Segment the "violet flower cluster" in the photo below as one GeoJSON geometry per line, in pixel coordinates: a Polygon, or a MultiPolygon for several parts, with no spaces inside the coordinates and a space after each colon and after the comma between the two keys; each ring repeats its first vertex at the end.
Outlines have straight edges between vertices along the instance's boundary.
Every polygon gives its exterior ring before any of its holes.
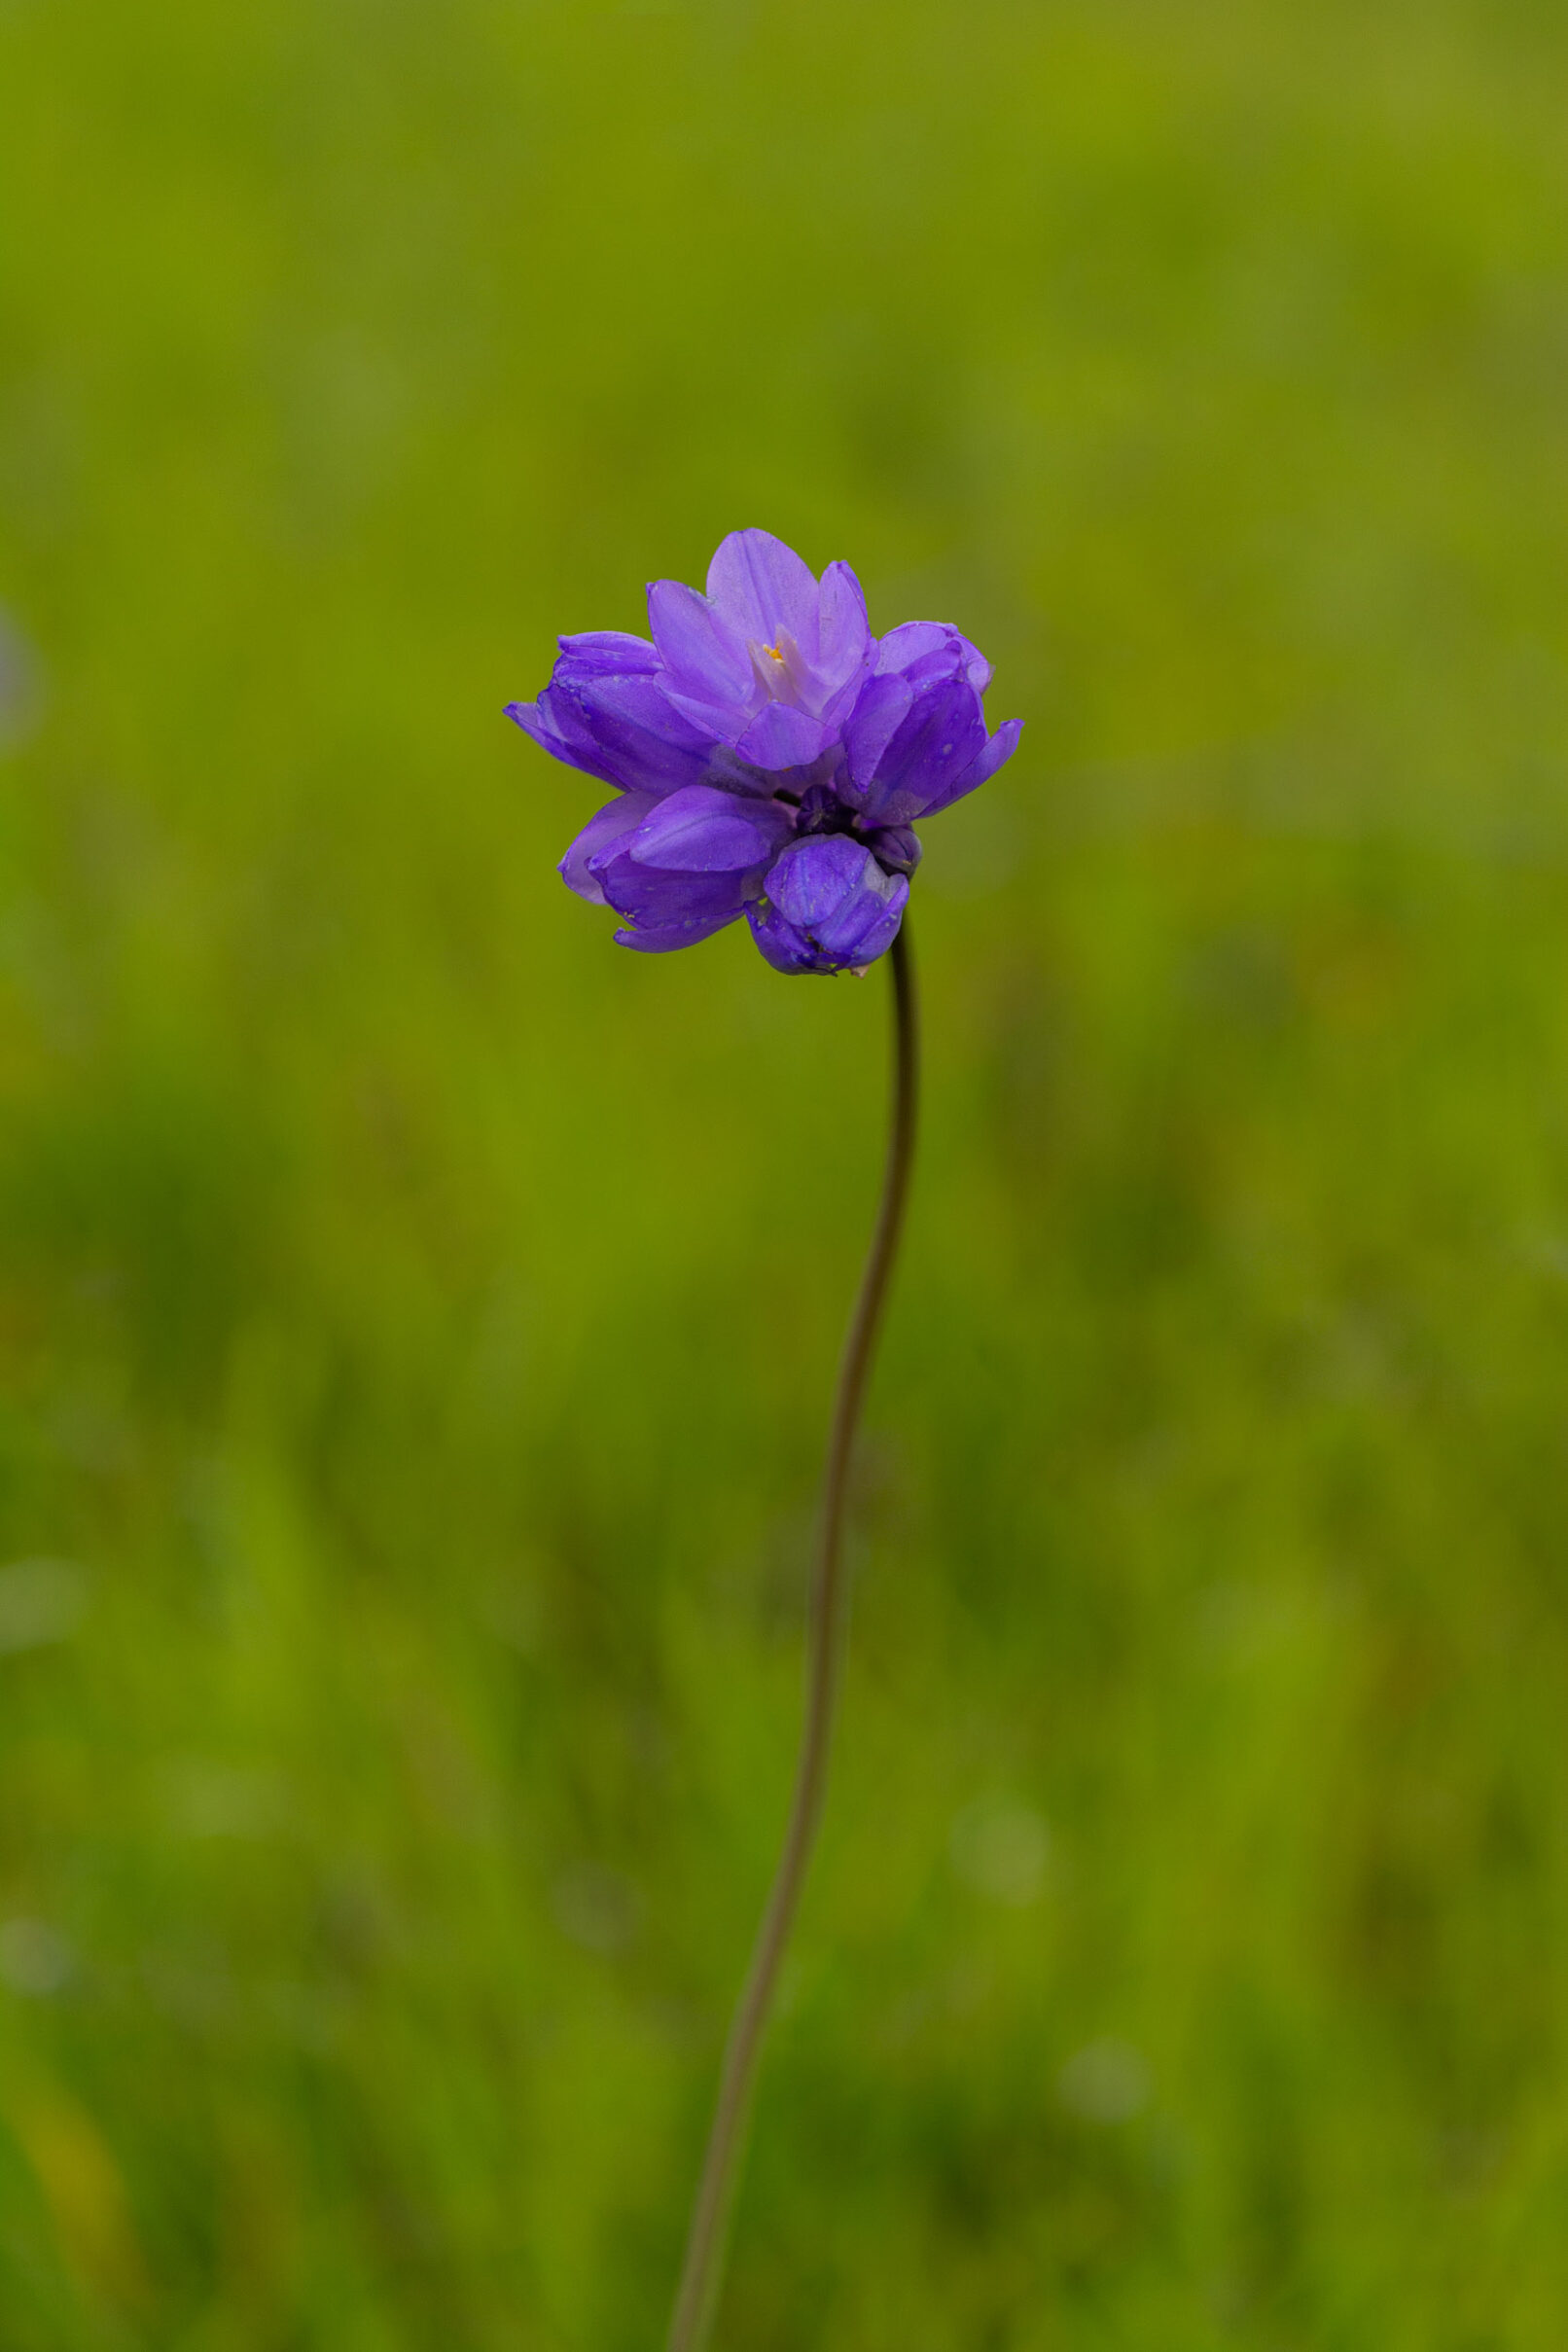
{"type": "Polygon", "coordinates": [[[862,971],[889,947],[899,928],[921,849],[913,829],[993,776],[1016,748],[1020,721],[987,733],[981,699],[992,670],[975,646],[949,625],[913,621],[873,638],[857,577],[837,561],[817,580],[800,556],[766,531],[747,528],[725,539],[708,569],[706,595],[672,580],[654,583],[647,591],[652,641],[614,631],[565,636],[549,685],[536,702],[510,704],[508,714],[551,755],[611,786],[618,795],[576,837],[559,869],[574,892],[620,914],[619,944],[650,952],[687,947],[745,915],[763,956],[783,973],[862,971]]]}

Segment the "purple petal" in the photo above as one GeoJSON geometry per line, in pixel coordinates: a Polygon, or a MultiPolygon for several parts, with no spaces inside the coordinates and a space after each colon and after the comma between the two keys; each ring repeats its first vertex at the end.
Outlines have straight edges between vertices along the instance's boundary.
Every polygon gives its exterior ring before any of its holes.
{"type": "Polygon", "coordinates": [[[676,692],[695,700],[726,708],[750,709],[755,703],[757,690],[746,641],[698,590],[672,580],[651,583],[648,592],[650,622],[657,649],[676,692]]]}
{"type": "Polygon", "coordinates": [[[620,929],[614,935],[616,943],[623,946],[646,952],[668,952],[699,943],[737,919],[741,909],[737,909],[728,913],[665,925],[630,926],[620,929]]]}
{"type": "Polygon", "coordinates": [[[715,738],[672,707],[654,676],[626,673],[570,677],[559,674],[541,698],[540,709],[545,722],[564,742],[569,763],[588,769],[623,789],[662,794],[701,780],[708,770],[715,738]]]}
{"type": "Polygon", "coordinates": [[[923,856],[922,844],[910,826],[878,829],[870,836],[868,843],[878,863],[887,871],[912,876],[923,856]]]}
{"type": "Polygon", "coordinates": [[[865,846],[844,835],[813,837],[786,847],[767,875],[766,900],[747,909],[748,920],[761,953],[777,969],[789,973],[827,972],[863,968],[885,951],[898,931],[910,887],[906,876],[886,873],[865,846]]]}
{"type": "Polygon", "coordinates": [[[743,799],[713,787],[688,787],[654,804],[626,850],[637,864],[679,873],[709,873],[744,871],[769,860],[791,836],[795,812],[779,802],[743,799]]]}
{"type": "Polygon", "coordinates": [[[714,747],[704,780],[733,796],[745,799],[772,801],[779,779],[778,772],[764,770],[743,761],[734,746],[719,743],[714,747]]]}
{"type": "Polygon", "coordinates": [[[873,659],[873,670],[879,675],[905,672],[946,653],[949,631],[942,624],[920,622],[912,622],[897,625],[878,640],[873,659]]]}
{"type": "Polygon", "coordinates": [[[881,825],[904,825],[934,805],[942,805],[947,789],[965,774],[984,747],[986,738],[980,696],[960,678],[943,681],[917,692],[907,715],[891,734],[869,775],[858,743],[850,749],[851,771],[866,815],[881,825]]]}
{"type": "Polygon", "coordinates": [[[1021,732],[1023,721],[1014,720],[1004,724],[988,740],[969,768],[914,813],[921,817],[931,816],[948,807],[993,776],[1013,755],[1021,732]]]}
{"type": "Polygon", "coordinates": [[[807,766],[824,750],[829,731],[805,712],[781,702],[769,702],[734,746],[739,758],[768,771],[807,766]]]}
{"type": "Polygon", "coordinates": [[[571,753],[544,714],[540,702],[515,702],[505,705],[505,714],[538,744],[553,757],[573,765],[571,753]]]}
{"type": "Polygon", "coordinates": [[[552,757],[619,786],[624,780],[615,758],[606,756],[583,722],[570,690],[575,686],[586,688],[605,677],[653,673],[658,664],[657,649],[647,641],[620,632],[593,632],[560,638],[560,657],[554,665],[550,686],[536,702],[508,704],[506,714],[552,757]]]}
{"type": "Polygon", "coordinates": [[[649,930],[705,924],[714,927],[736,917],[761,887],[761,873],[680,873],[648,868],[615,849],[593,866],[607,904],[636,928],[649,930]]]}
{"type": "Polygon", "coordinates": [[[566,664],[585,674],[654,672],[659,666],[659,649],[647,640],[622,631],[599,631],[561,636],[557,642],[566,664]]]}
{"type": "Polygon", "coordinates": [[[508,705],[508,715],[544,749],[557,760],[621,791],[628,787],[624,761],[601,749],[576,699],[553,685],[546,689],[536,703],[508,705]]]}
{"type": "Polygon", "coordinates": [[[870,657],[873,646],[863,590],[856,575],[847,563],[836,560],[823,574],[819,591],[817,639],[814,649],[802,639],[802,651],[811,659],[819,684],[828,695],[836,695],[855,677],[870,657]]]}
{"type": "Polygon", "coordinates": [[[714,740],[712,731],[673,708],[659,678],[639,673],[605,674],[553,692],[570,691],[579,705],[620,726],[655,736],[672,752],[700,751],[705,755],[714,740]]]}
{"type": "Polygon", "coordinates": [[[914,695],[902,676],[873,675],[862,690],[842,730],[852,800],[862,805],[893,738],[913,706],[914,695]]]}
{"type": "Polygon", "coordinates": [[[596,813],[570,845],[558,868],[568,887],[589,904],[607,905],[600,882],[589,870],[589,861],[611,849],[612,844],[640,826],[659,803],[647,795],[627,793],[596,813]]]}
{"type": "Polygon", "coordinates": [[[772,534],[755,527],[729,534],[714,555],[707,576],[707,597],[742,639],[772,646],[782,630],[790,631],[810,660],[816,653],[818,636],[819,585],[802,558],[772,534]]]}
{"type": "Polygon", "coordinates": [[[614,839],[588,864],[607,902],[640,930],[672,929],[697,923],[713,926],[732,918],[759,892],[768,866],[793,830],[796,812],[781,803],[743,799],[712,788],[695,786],[670,795],[653,806],[637,829],[614,839]]]}
{"type": "Polygon", "coordinates": [[[900,674],[912,686],[930,683],[941,677],[962,677],[981,695],[991,682],[992,667],[976,647],[950,624],[916,622],[901,624],[878,641],[872,664],[875,674],[900,674]]]}

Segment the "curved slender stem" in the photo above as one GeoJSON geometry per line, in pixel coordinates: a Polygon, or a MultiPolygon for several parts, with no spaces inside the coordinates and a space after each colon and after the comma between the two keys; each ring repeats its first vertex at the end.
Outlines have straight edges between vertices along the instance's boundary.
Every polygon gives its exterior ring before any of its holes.
{"type": "Polygon", "coordinates": [[[918,1010],[907,924],[896,937],[890,952],[894,1010],[894,1058],[890,1137],[878,1215],[842,1357],[828,1443],[807,1632],[807,1688],[804,1728],[783,1849],[729,2037],[668,2343],[668,2352],[698,2352],[713,2317],[737,2163],[761,2045],[818,1827],[842,1659],[846,1615],[843,1559],[843,1522],[852,1449],[902,1229],[914,1145],[918,1085],[918,1010]]]}

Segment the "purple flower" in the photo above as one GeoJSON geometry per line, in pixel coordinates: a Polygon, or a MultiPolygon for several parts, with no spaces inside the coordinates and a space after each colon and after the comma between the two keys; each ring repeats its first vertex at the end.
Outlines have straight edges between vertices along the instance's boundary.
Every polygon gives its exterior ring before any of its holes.
{"type": "Polygon", "coordinates": [[[944,809],[997,772],[1017,744],[1020,721],[987,733],[981,700],[992,672],[981,654],[952,626],[915,622],[873,638],[855,573],[837,561],[817,580],[799,556],[767,532],[748,528],[725,539],[709,567],[706,594],[670,580],[648,588],[651,641],[613,631],[563,637],[552,679],[536,703],[509,705],[509,715],[553,757],[607,783],[620,795],[592,818],[568,850],[560,871],[574,892],[622,915],[619,943],[650,952],[687,946],[745,914],[762,954],[781,972],[863,971],[896,937],[921,849],[912,825],[944,809]]]}

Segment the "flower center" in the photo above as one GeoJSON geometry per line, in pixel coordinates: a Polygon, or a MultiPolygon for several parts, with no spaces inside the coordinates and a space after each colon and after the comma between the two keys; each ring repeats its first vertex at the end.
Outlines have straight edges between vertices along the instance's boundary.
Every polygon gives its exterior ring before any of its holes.
{"type": "Polygon", "coordinates": [[[833,780],[820,778],[807,785],[799,800],[798,831],[802,836],[845,835],[860,837],[864,831],[859,812],[841,800],[833,780]]]}
{"type": "Polygon", "coordinates": [[[804,706],[805,667],[793,637],[787,632],[781,632],[773,645],[766,645],[754,640],[748,646],[755,677],[769,699],[797,707],[804,706]]]}

